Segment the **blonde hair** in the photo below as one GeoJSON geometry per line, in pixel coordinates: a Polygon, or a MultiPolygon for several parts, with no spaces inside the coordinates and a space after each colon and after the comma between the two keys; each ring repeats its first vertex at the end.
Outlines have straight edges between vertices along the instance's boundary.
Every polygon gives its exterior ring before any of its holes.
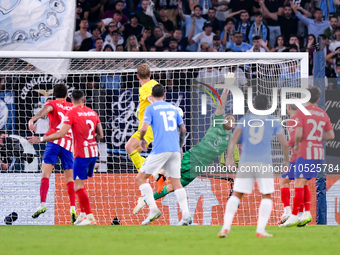
{"type": "Polygon", "coordinates": [[[146,79],[150,77],[150,69],[148,64],[145,63],[140,65],[137,68],[137,73],[140,79],[146,79]]]}

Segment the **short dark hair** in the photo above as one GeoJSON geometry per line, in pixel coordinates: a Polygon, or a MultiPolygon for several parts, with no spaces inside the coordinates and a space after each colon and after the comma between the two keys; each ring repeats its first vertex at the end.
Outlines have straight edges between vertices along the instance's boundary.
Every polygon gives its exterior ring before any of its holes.
{"type": "Polygon", "coordinates": [[[54,87],[54,96],[57,98],[65,98],[67,95],[67,88],[65,84],[56,84],[54,87]]]}
{"type": "Polygon", "coordinates": [[[73,100],[76,100],[77,101],[83,98],[84,96],[84,95],[83,91],[79,90],[75,90],[72,92],[72,96],[73,100]]]}
{"type": "Polygon", "coordinates": [[[260,40],[262,37],[258,35],[256,35],[253,37],[253,41],[258,40],[260,40]]]}
{"type": "Polygon", "coordinates": [[[200,8],[201,11],[203,11],[203,9],[201,5],[198,4],[194,6],[193,10],[197,9],[195,8],[200,8]]]}
{"type": "Polygon", "coordinates": [[[340,26],[338,26],[334,29],[334,33],[339,30],[340,30],[340,26]]]}
{"type": "Polygon", "coordinates": [[[321,9],[317,7],[314,8],[314,13],[318,11],[321,11],[322,13],[322,9],[321,9]]]}
{"type": "Polygon", "coordinates": [[[97,25],[93,25],[91,28],[91,33],[93,33],[93,31],[97,29],[101,32],[101,27],[97,25]]]}
{"type": "Polygon", "coordinates": [[[254,17],[261,16],[263,16],[262,12],[259,11],[254,13],[254,17]]]}
{"type": "Polygon", "coordinates": [[[218,41],[216,40],[220,40],[220,36],[218,35],[214,35],[213,38],[213,40],[218,41]]]}
{"type": "Polygon", "coordinates": [[[266,110],[268,106],[268,100],[267,96],[263,94],[260,94],[256,96],[254,100],[254,104],[256,109],[259,110],[266,110]]]}
{"type": "Polygon", "coordinates": [[[338,17],[336,16],[330,16],[329,20],[332,20],[330,19],[334,18],[338,20],[338,17]]]}
{"type": "Polygon", "coordinates": [[[313,104],[317,102],[321,95],[321,91],[320,88],[319,88],[315,86],[311,87],[307,89],[311,94],[311,97],[309,101],[309,102],[313,104]]]}
{"type": "Polygon", "coordinates": [[[161,84],[157,84],[153,86],[152,90],[152,94],[155,98],[159,98],[163,97],[164,93],[164,88],[161,84]]]}
{"type": "Polygon", "coordinates": [[[235,20],[232,18],[227,18],[225,22],[225,24],[226,24],[231,21],[234,25],[235,24],[235,20]]]}

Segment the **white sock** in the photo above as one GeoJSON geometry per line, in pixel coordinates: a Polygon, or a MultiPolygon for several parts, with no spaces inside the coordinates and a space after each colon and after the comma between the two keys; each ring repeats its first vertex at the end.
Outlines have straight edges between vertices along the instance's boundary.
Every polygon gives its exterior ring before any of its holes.
{"type": "Polygon", "coordinates": [[[46,202],[41,202],[41,207],[45,207],[46,206],[46,202]]]}
{"type": "Polygon", "coordinates": [[[265,232],[265,228],[269,219],[271,213],[272,207],[272,201],[273,200],[264,198],[264,199],[261,200],[261,203],[259,209],[259,213],[257,227],[256,233],[261,233],[265,232]]]}
{"type": "Polygon", "coordinates": [[[284,208],[284,214],[287,215],[291,215],[291,207],[289,206],[285,207],[284,208]]]}
{"type": "Polygon", "coordinates": [[[226,230],[230,231],[233,219],[236,212],[237,211],[240,200],[239,198],[235,196],[231,196],[228,200],[226,205],[226,209],[224,217],[224,220],[223,229],[228,229],[226,230]]]}
{"type": "Polygon", "coordinates": [[[158,209],[154,198],[152,189],[149,183],[145,183],[141,185],[140,184],[139,188],[144,199],[149,206],[150,210],[152,211],[156,211],[158,209]]]}
{"type": "Polygon", "coordinates": [[[174,192],[177,198],[177,200],[180,206],[182,213],[183,218],[188,218],[190,215],[188,207],[187,195],[185,189],[183,188],[179,189],[178,189],[174,192]]]}

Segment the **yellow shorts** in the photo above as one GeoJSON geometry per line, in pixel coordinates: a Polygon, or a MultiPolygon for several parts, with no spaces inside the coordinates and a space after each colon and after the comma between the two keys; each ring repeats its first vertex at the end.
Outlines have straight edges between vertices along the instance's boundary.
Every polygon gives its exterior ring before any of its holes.
{"type": "MultiPolygon", "coordinates": [[[[145,141],[149,144],[153,141],[154,137],[153,136],[153,132],[151,126],[149,125],[147,129],[147,131],[144,137],[145,141]]],[[[133,137],[139,140],[140,140],[140,133],[139,129],[131,136],[133,137]]]]}

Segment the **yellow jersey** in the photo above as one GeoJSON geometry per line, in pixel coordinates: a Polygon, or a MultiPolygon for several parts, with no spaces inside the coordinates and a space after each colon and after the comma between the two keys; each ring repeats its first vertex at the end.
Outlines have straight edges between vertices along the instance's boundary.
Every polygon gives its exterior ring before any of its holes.
{"type": "Polygon", "coordinates": [[[147,99],[148,97],[152,95],[152,89],[154,85],[158,84],[158,82],[154,80],[151,80],[147,82],[139,88],[139,114],[138,112],[139,125],[141,125],[144,117],[144,113],[147,106],[151,104],[150,103],[147,99]]]}

